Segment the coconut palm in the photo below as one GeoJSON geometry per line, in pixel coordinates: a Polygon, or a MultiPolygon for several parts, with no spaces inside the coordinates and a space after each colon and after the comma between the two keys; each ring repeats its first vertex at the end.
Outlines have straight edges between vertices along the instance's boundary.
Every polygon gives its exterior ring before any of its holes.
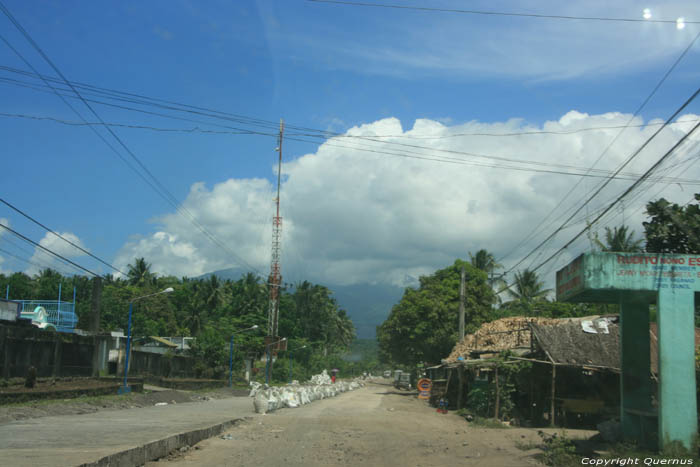
{"type": "Polygon", "coordinates": [[[612,252],[639,252],[643,251],[642,247],[643,239],[634,239],[635,235],[634,231],[628,231],[628,227],[624,225],[611,229],[605,226],[605,243],[601,242],[597,237],[594,240],[595,244],[603,251],[612,252]]]}
{"type": "Polygon", "coordinates": [[[479,249],[475,255],[469,254],[471,264],[475,267],[490,274],[496,270],[501,268],[503,266],[497,262],[493,254],[484,249],[479,249]]]}
{"type": "Polygon", "coordinates": [[[155,275],[150,270],[151,264],[147,263],[143,257],[141,258],[136,258],[133,265],[131,263],[128,267],[128,271],[127,276],[131,285],[138,285],[143,286],[151,283],[155,275]]]}
{"type": "Polygon", "coordinates": [[[513,285],[508,291],[511,296],[517,300],[529,303],[545,298],[550,291],[550,289],[544,289],[544,282],[540,281],[536,272],[526,269],[522,271],[516,272],[513,285]]]}
{"type": "MultiPolygon", "coordinates": [[[[469,254],[471,264],[478,269],[486,272],[488,276],[487,283],[488,281],[489,286],[495,289],[502,289],[505,287],[506,283],[501,276],[494,277],[495,270],[503,268],[501,264],[497,263],[493,254],[484,249],[479,249],[475,255],[469,254]]],[[[501,299],[500,295],[495,295],[495,303],[500,303],[501,299]]]]}

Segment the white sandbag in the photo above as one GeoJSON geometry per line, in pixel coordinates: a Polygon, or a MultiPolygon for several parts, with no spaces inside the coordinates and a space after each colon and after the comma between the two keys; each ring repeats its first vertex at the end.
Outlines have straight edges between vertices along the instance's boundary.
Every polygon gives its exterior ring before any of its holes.
{"type": "Polygon", "coordinates": [[[265,414],[268,410],[268,399],[266,395],[261,391],[257,393],[254,399],[254,407],[256,413],[265,414]]]}
{"type": "Polygon", "coordinates": [[[261,384],[253,381],[253,382],[250,383],[251,389],[250,394],[249,392],[249,397],[255,397],[255,396],[258,392],[262,386],[261,384]]]}

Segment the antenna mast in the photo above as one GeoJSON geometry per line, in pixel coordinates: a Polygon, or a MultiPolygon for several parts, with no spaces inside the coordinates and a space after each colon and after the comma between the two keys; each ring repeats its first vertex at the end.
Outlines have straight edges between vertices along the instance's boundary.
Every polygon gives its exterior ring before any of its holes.
{"type": "Polygon", "coordinates": [[[280,255],[282,226],[282,217],[280,217],[280,193],[281,175],[282,149],[284,126],[284,121],[280,119],[280,126],[277,151],[279,155],[277,188],[276,207],[276,213],[273,218],[272,227],[271,270],[268,282],[270,287],[269,309],[268,316],[268,339],[272,342],[279,341],[278,335],[279,308],[280,298],[281,272],[280,265],[281,253],[280,255]]]}

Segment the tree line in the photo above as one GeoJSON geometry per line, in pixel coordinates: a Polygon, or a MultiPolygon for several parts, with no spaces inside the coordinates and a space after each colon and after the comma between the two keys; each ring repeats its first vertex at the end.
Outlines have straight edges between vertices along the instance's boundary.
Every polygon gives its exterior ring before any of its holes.
{"type": "MultiPolygon", "coordinates": [[[[214,275],[204,278],[193,278],[155,275],[145,258],[137,258],[129,267],[126,278],[107,275],[102,278],[99,331],[104,332],[119,330],[127,331],[129,302],[135,298],[156,293],[172,286],[174,293],[158,295],[133,302],[132,336],[189,336],[197,338],[192,353],[198,360],[199,369],[210,376],[220,376],[228,370],[230,337],[239,331],[257,325],[259,329],[234,335],[234,359],[240,363],[245,356],[263,355],[269,302],[269,286],[258,276],[250,272],[237,280],[223,280],[214,275]]],[[[288,339],[289,352],[280,354],[282,362],[276,365],[275,379],[287,381],[287,358],[291,352],[295,363],[295,376],[301,378],[331,365],[361,372],[365,368],[357,361],[353,366],[341,358],[348,350],[355,337],[355,329],[345,310],[340,307],[327,287],[305,281],[282,289],[280,295],[279,335],[288,339]]],[[[5,291],[9,284],[11,299],[57,300],[61,285],[63,301],[72,301],[73,288],[76,287],[76,311],[79,329],[92,329],[91,297],[94,281],[84,276],[65,276],[47,267],[32,278],[20,271],[9,275],[0,274],[0,290],[5,291]]]]}
{"type": "MultiPolygon", "coordinates": [[[[458,259],[451,265],[428,276],[421,277],[417,288],[407,288],[399,303],[393,307],[388,317],[377,329],[380,357],[382,361],[414,368],[419,363],[437,363],[448,355],[458,340],[458,320],[460,279],[462,268],[466,272],[465,315],[465,333],[473,333],[483,323],[509,316],[536,316],[558,318],[614,313],[618,312],[617,305],[557,302],[549,298],[550,292],[535,270],[525,269],[515,272],[511,285],[507,286],[498,272],[502,267],[490,251],[482,249],[473,254],[469,252],[469,261],[458,259]]],[[[602,239],[597,233],[589,236],[592,250],[615,252],[638,252],[692,254],[700,251],[700,193],[694,195],[695,204],[677,205],[662,199],[647,203],[646,210],[649,219],[643,223],[644,235],[641,239],[627,226],[606,227],[602,239]]],[[[696,322],[700,310],[696,303],[696,322]]]]}

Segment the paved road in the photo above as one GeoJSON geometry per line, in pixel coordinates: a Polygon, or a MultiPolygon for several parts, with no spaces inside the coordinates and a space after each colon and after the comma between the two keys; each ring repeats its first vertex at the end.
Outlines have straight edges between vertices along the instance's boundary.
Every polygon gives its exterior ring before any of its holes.
{"type": "Polygon", "coordinates": [[[0,425],[0,466],[31,467],[75,466],[96,461],[106,456],[170,436],[244,417],[254,417],[252,399],[245,397],[235,397],[226,399],[114,411],[103,411],[90,414],[36,418],[0,425]]]}
{"type": "MultiPolygon", "coordinates": [[[[200,442],[197,447],[167,462],[168,467],[203,466],[269,467],[288,466],[378,466],[423,467],[444,466],[520,467],[539,464],[533,457],[537,450],[523,451],[515,446],[540,440],[535,430],[521,429],[487,429],[470,426],[464,419],[453,414],[443,415],[416,398],[385,385],[370,384],[365,388],[342,394],[338,397],[314,402],[310,405],[297,409],[286,409],[253,419],[233,428],[224,435],[200,442]]],[[[163,467],[164,461],[147,463],[148,467],[163,467]]]]}

